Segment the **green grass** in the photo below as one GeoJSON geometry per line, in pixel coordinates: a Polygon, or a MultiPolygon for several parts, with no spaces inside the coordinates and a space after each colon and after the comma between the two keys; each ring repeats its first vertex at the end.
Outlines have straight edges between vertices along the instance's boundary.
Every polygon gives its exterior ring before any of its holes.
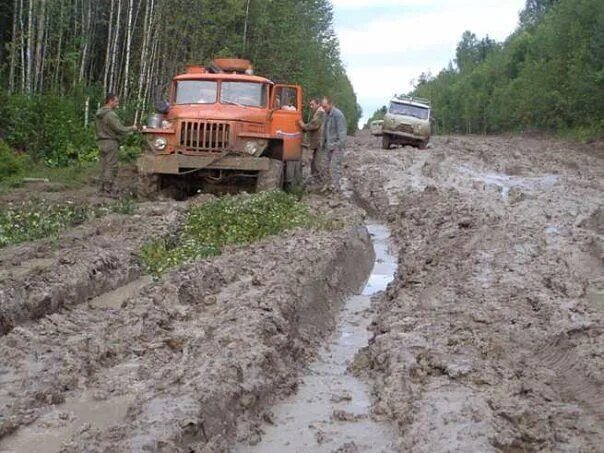
{"type": "Polygon", "coordinates": [[[149,273],[159,275],[171,268],[184,263],[220,254],[226,246],[249,244],[260,240],[265,237],[278,234],[284,231],[299,228],[326,227],[326,221],[320,217],[311,213],[309,207],[293,195],[280,191],[274,191],[251,195],[228,196],[191,209],[187,215],[183,229],[177,237],[155,240],[145,245],[141,252],[141,257],[149,273]]]}
{"type": "Polygon", "coordinates": [[[89,220],[102,217],[110,213],[131,214],[135,211],[136,205],[132,199],[126,199],[101,205],[71,204],[67,203],[59,204],[40,201],[32,201],[20,203],[7,203],[0,212],[0,248],[24,242],[46,238],[52,238],[65,229],[79,225],[89,220]]]}
{"type": "Polygon", "coordinates": [[[51,168],[41,163],[36,164],[30,163],[25,171],[20,174],[11,176],[0,180],[0,193],[8,191],[12,189],[26,186],[23,180],[25,178],[32,178],[47,179],[52,183],[57,183],[67,188],[76,189],[89,185],[92,179],[98,175],[99,171],[99,163],[81,163],[63,167],[51,168]]]}
{"type": "Polygon", "coordinates": [[[582,143],[587,143],[593,140],[600,140],[604,138],[604,120],[602,120],[600,124],[601,125],[579,127],[572,129],[567,129],[558,131],[557,134],[560,137],[564,139],[578,141],[582,143]]]}

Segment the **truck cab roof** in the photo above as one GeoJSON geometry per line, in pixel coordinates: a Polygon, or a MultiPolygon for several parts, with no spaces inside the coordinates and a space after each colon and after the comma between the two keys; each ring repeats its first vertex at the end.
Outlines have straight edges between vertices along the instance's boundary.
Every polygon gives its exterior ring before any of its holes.
{"type": "Polygon", "coordinates": [[[431,109],[430,101],[426,99],[420,98],[416,98],[409,96],[402,96],[400,97],[392,98],[390,103],[394,103],[407,105],[411,105],[422,108],[431,109]]]}
{"type": "Polygon", "coordinates": [[[177,81],[184,80],[212,80],[216,81],[223,80],[247,82],[266,83],[273,85],[275,83],[266,78],[258,76],[252,75],[232,73],[187,73],[175,76],[173,80],[177,81]]]}

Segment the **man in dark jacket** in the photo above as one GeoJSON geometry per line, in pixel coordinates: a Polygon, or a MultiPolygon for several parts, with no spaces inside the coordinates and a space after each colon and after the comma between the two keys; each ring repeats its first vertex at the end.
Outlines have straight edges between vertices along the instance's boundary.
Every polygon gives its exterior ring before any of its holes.
{"type": "Polygon", "coordinates": [[[320,100],[316,99],[312,99],[310,102],[310,107],[312,115],[311,122],[305,123],[301,120],[300,120],[299,124],[303,131],[307,132],[309,147],[309,153],[304,158],[305,165],[310,168],[310,172],[312,176],[318,176],[318,157],[317,159],[318,152],[321,146],[321,139],[325,113],[322,108],[320,100]]]}
{"type": "Polygon", "coordinates": [[[125,127],[114,110],[119,106],[119,99],[115,94],[111,93],[106,96],[105,105],[98,110],[96,114],[95,121],[97,141],[101,154],[101,185],[100,189],[101,193],[113,197],[117,196],[115,186],[115,181],[117,177],[118,167],[118,155],[120,142],[127,136],[137,130],[137,126],[125,127]]]}
{"type": "Polygon", "coordinates": [[[331,99],[326,97],[322,102],[322,106],[325,113],[325,121],[323,127],[321,153],[322,168],[323,178],[330,181],[334,190],[340,190],[341,168],[341,161],[347,135],[347,127],[345,118],[343,114],[339,109],[335,107],[331,99]]]}

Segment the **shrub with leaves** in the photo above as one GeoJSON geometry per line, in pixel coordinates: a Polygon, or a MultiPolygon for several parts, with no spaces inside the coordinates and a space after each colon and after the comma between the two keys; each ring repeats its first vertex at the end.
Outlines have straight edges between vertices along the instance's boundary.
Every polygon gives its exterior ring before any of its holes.
{"type": "Polygon", "coordinates": [[[267,236],[279,234],[284,231],[300,227],[308,228],[321,226],[322,222],[318,216],[311,214],[308,206],[301,202],[294,196],[281,191],[274,191],[251,195],[241,195],[225,197],[191,209],[188,214],[183,229],[177,237],[153,241],[145,245],[141,253],[141,257],[149,272],[157,275],[177,265],[203,258],[220,254],[226,246],[248,244],[259,240],[267,236]]]}
{"type": "Polygon", "coordinates": [[[85,127],[81,112],[83,108],[83,100],[76,97],[66,97],[54,95],[37,95],[33,96],[17,95],[9,95],[0,91],[0,129],[4,132],[6,140],[13,148],[27,153],[29,157],[35,161],[41,161],[52,167],[61,167],[77,162],[90,162],[98,159],[98,152],[93,127],[85,127]]]}
{"type": "Polygon", "coordinates": [[[25,172],[25,159],[14,152],[11,149],[4,141],[0,140],[0,181],[20,176],[25,172]]]}

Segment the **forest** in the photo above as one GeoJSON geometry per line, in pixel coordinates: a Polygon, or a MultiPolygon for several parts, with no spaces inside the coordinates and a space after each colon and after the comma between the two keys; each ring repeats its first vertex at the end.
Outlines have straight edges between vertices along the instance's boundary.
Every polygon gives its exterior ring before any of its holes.
{"type": "Polygon", "coordinates": [[[149,110],[154,91],[163,86],[188,63],[207,63],[216,57],[244,57],[253,61],[257,73],[275,80],[303,85],[306,98],[331,95],[346,115],[351,132],[355,131],[361,112],[352,86],[341,61],[338,41],[333,30],[333,7],[328,0],[120,0],[0,0],[0,160],[7,160],[8,147],[51,166],[63,166],[75,161],[96,160],[97,152],[89,122],[105,93],[114,92],[121,96],[124,119],[141,123],[149,110]]]}
{"type": "MultiPolygon", "coordinates": [[[[480,38],[470,31],[464,33],[457,47],[455,60],[435,76],[426,72],[418,77],[412,94],[432,100],[435,127],[439,133],[485,134],[507,132],[544,131],[586,139],[604,136],[604,3],[600,0],[527,0],[526,6],[521,13],[517,30],[503,42],[496,42],[488,37],[480,38]]],[[[382,117],[386,110],[379,109],[369,121],[382,117]]]]}

